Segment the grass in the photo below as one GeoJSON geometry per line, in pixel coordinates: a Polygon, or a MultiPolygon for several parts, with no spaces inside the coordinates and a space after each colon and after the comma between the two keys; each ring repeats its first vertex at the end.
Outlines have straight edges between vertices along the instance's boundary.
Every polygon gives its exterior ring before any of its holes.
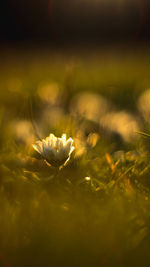
{"type": "Polygon", "coordinates": [[[119,132],[103,127],[99,122],[100,112],[96,118],[91,110],[92,117],[89,119],[84,109],[83,102],[77,111],[77,103],[75,99],[79,93],[89,92],[104,97],[109,103],[109,111],[118,112],[123,110],[130,113],[139,124],[139,132],[149,133],[150,125],[138,108],[138,100],[143,91],[149,88],[150,82],[149,73],[150,69],[149,64],[150,55],[148,51],[120,51],[103,49],[95,52],[83,51],[44,51],[5,51],[1,57],[3,61],[0,65],[0,143],[1,147],[0,164],[0,266],[12,267],[31,266],[146,266],[150,264],[149,250],[150,240],[150,218],[149,214],[150,204],[150,169],[149,156],[150,140],[148,136],[133,132],[131,138],[127,137],[119,132]],[[68,164],[58,172],[52,167],[48,166],[42,158],[33,150],[32,145],[37,139],[45,137],[51,132],[59,136],[64,132],[73,138],[76,148],[68,164]]]}

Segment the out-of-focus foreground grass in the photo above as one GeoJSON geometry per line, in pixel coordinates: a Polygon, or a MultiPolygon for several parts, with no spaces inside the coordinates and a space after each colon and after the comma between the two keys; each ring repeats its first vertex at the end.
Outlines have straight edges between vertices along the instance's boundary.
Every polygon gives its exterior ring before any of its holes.
{"type": "Polygon", "coordinates": [[[149,266],[150,262],[149,252],[150,240],[150,161],[150,141],[148,137],[143,137],[136,132],[150,132],[149,118],[150,114],[150,53],[146,51],[109,50],[103,49],[93,52],[87,50],[74,53],[70,50],[66,52],[22,50],[1,52],[0,73],[0,217],[0,266],[12,267],[21,266],[114,266],[149,266]],[[45,138],[51,132],[58,136],[65,133],[74,139],[75,150],[68,164],[58,172],[53,168],[47,165],[43,159],[33,151],[32,144],[40,138],[45,138]]]}

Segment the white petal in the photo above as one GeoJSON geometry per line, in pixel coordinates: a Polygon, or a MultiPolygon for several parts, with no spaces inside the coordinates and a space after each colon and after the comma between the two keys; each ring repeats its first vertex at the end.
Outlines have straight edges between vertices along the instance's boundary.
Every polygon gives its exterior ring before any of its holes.
{"type": "Polygon", "coordinates": [[[47,146],[50,147],[52,146],[52,141],[49,135],[46,139],[47,141],[47,146]]]}
{"type": "Polygon", "coordinates": [[[59,148],[60,142],[60,138],[57,138],[55,146],[57,151],[59,148]]]}
{"type": "Polygon", "coordinates": [[[42,154],[41,148],[37,145],[36,144],[32,144],[32,146],[38,153],[42,154]]]}
{"type": "Polygon", "coordinates": [[[57,138],[52,134],[50,134],[51,144],[52,147],[55,147],[56,145],[57,138]]]}
{"type": "Polygon", "coordinates": [[[62,139],[60,137],[59,140],[59,146],[58,151],[59,151],[63,149],[64,149],[64,144],[62,139]]]}
{"type": "Polygon", "coordinates": [[[71,138],[69,138],[66,143],[65,148],[65,150],[69,153],[70,150],[73,143],[73,139],[71,138]]]}
{"type": "Polygon", "coordinates": [[[70,150],[69,155],[71,155],[71,154],[75,149],[75,147],[73,145],[70,150]]]}
{"type": "Polygon", "coordinates": [[[42,142],[40,141],[36,141],[36,145],[39,146],[41,151],[43,151],[42,142]]]}
{"type": "Polygon", "coordinates": [[[43,153],[44,158],[46,156],[46,152],[47,148],[45,141],[43,139],[42,143],[43,153]]]}
{"type": "Polygon", "coordinates": [[[66,141],[66,134],[62,134],[62,137],[61,137],[64,144],[66,141]]]}
{"type": "Polygon", "coordinates": [[[48,146],[49,144],[49,140],[50,140],[49,136],[45,138],[45,140],[47,144],[48,146]]]}

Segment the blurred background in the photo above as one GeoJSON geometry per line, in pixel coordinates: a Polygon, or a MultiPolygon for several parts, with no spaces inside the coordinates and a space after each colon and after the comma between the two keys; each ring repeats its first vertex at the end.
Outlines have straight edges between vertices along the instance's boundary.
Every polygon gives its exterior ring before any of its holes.
{"type": "Polygon", "coordinates": [[[1,42],[20,41],[26,42],[42,41],[51,43],[68,42],[72,43],[85,41],[88,43],[106,43],[131,41],[144,42],[149,41],[150,35],[149,36],[150,28],[150,2],[146,0],[71,0],[39,0],[35,1],[25,0],[20,1],[18,0],[5,0],[7,1],[2,1],[0,9],[0,38],[1,42]]]}
{"type": "Polygon", "coordinates": [[[150,244],[150,181],[149,177],[150,169],[150,143],[148,138],[143,140],[138,133],[143,132],[150,133],[150,0],[6,0],[0,2],[0,208],[1,212],[0,221],[0,266],[22,267],[31,266],[110,266],[150,266],[149,250],[150,244]],[[60,136],[65,133],[74,139],[76,149],[69,165],[61,171],[55,182],[54,171],[33,151],[32,144],[51,133],[60,136]]]}
{"type": "MultiPolygon", "coordinates": [[[[30,100],[36,120],[41,114],[42,120],[47,117],[48,130],[53,125],[54,132],[58,121],[62,121],[60,114],[64,113],[70,116],[75,113],[87,119],[112,132],[116,132],[126,141],[130,141],[131,132],[139,131],[141,118],[146,114],[148,122],[149,114],[149,95],[140,99],[143,92],[149,92],[150,85],[149,70],[150,53],[149,49],[150,35],[150,3],[146,0],[71,0],[39,0],[35,1],[27,0],[9,0],[1,2],[0,15],[0,91],[0,102],[6,112],[5,119],[16,118],[31,119],[32,114],[29,105],[30,100]],[[24,104],[20,105],[21,97],[24,104]]],[[[45,122],[42,123],[41,133],[44,128],[45,122]]]]}

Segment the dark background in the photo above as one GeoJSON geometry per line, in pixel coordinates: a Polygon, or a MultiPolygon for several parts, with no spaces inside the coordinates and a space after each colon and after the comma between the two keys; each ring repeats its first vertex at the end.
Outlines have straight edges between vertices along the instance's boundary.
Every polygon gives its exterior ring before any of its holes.
{"type": "Polygon", "coordinates": [[[65,42],[83,42],[81,41],[90,42],[102,42],[107,43],[119,41],[120,42],[128,41],[147,42],[150,40],[150,1],[146,0],[35,0],[6,0],[0,3],[0,38],[1,42],[19,42],[17,41],[26,42],[51,42],[49,43],[58,42],[58,43],[65,42]]]}

